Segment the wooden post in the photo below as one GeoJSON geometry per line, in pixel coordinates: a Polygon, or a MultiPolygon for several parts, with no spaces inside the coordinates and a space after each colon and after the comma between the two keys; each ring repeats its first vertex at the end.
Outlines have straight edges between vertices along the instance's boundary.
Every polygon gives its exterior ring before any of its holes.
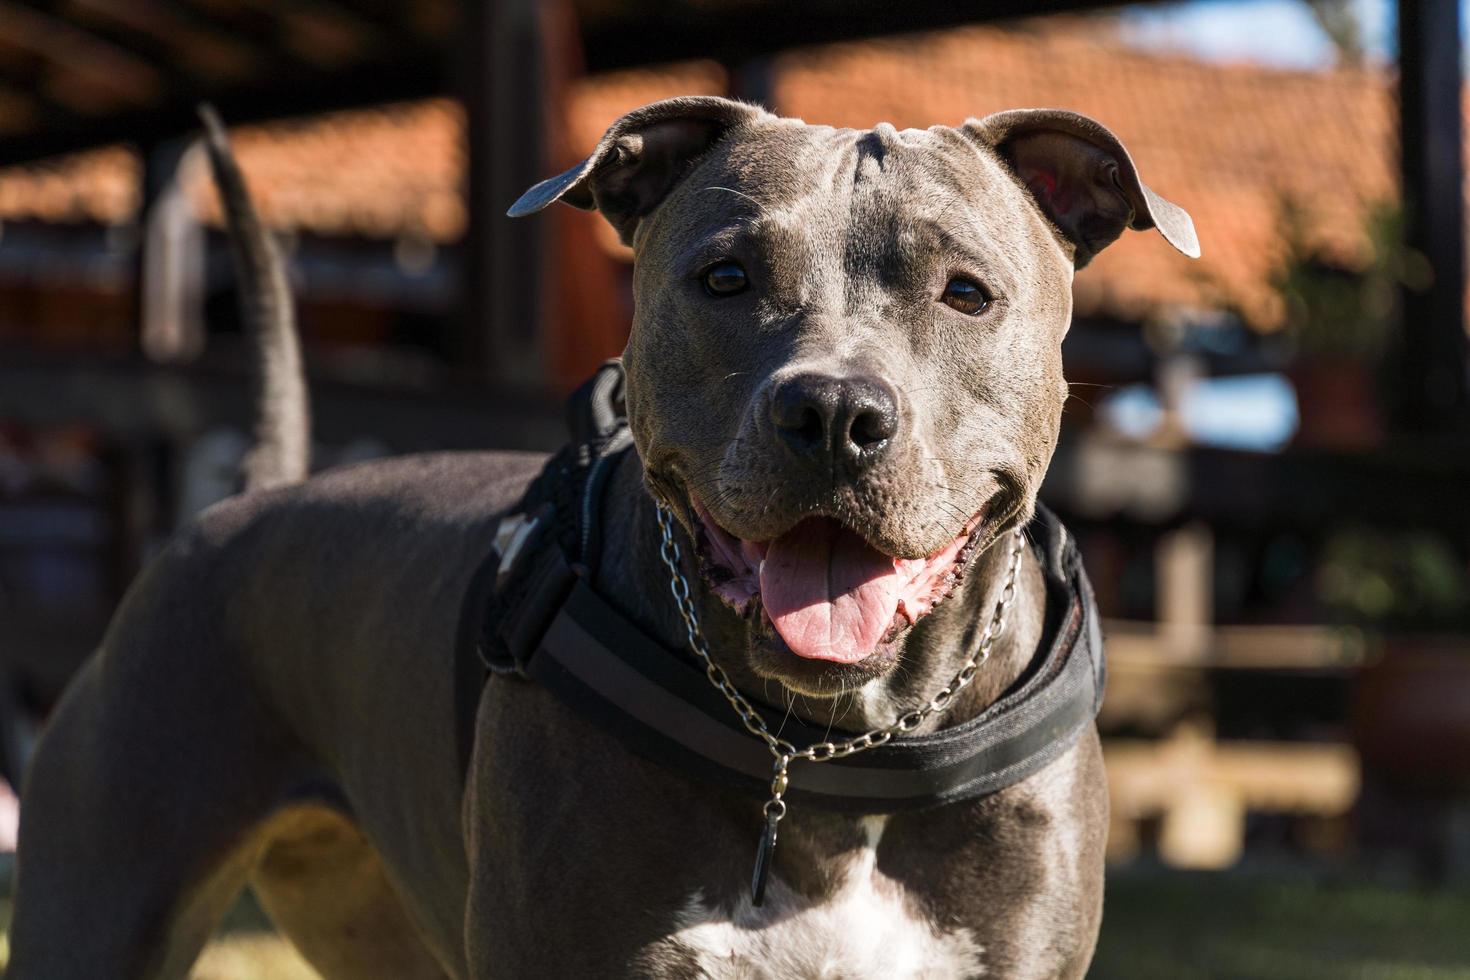
{"type": "Polygon", "coordinates": [[[541,322],[542,224],[537,218],[510,220],[504,213],[523,191],[545,176],[543,75],[545,70],[540,20],[535,0],[502,0],[493,4],[464,0],[465,53],[462,80],[466,117],[469,223],[461,273],[462,299],[456,358],[467,374],[519,388],[542,388],[546,382],[541,322]]]}
{"type": "Polygon", "coordinates": [[[775,102],[775,59],[773,55],[758,55],[726,66],[728,93],[731,97],[759,104],[773,112],[780,111],[775,102]]]}
{"type": "Polygon", "coordinates": [[[188,147],[188,140],[177,137],[137,146],[142,165],[140,202],[132,237],[132,244],[135,250],[132,257],[134,327],[139,349],[145,349],[144,333],[149,313],[146,295],[146,284],[149,278],[146,263],[148,231],[150,224],[156,216],[160,203],[167,199],[168,191],[175,186],[178,171],[188,147]]]}
{"type": "Polygon", "coordinates": [[[187,137],[159,144],[148,154],[144,169],[145,209],[140,217],[139,294],[139,336],[143,351],[150,359],[161,362],[193,360],[205,347],[204,309],[207,237],[185,189],[188,179],[203,171],[203,149],[187,137]]]}
{"type": "Polygon", "coordinates": [[[1465,273],[1459,0],[1399,0],[1398,10],[1401,161],[1407,244],[1427,257],[1434,276],[1426,288],[1405,290],[1405,325],[1396,400],[1401,428],[1424,433],[1462,431],[1467,428],[1467,348],[1464,299],[1465,273]]]}
{"type": "Polygon", "coordinates": [[[1170,659],[1195,661],[1208,651],[1214,619],[1214,537],[1208,526],[1202,523],[1194,523],[1165,533],[1157,543],[1155,555],[1157,616],[1160,636],[1170,659]]]}

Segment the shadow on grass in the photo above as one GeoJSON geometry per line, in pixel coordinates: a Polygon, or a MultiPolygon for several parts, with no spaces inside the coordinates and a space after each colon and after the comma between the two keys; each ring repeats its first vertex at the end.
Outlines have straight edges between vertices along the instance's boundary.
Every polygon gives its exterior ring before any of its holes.
{"type": "Polygon", "coordinates": [[[1341,874],[1315,876],[1296,871],[1201,873],[1151,870],[1110,872],[1102,933],[1089,980],[1451,980],[1470,980],[1470,889],[1429,889],[1369,882],[1341,874]]]}

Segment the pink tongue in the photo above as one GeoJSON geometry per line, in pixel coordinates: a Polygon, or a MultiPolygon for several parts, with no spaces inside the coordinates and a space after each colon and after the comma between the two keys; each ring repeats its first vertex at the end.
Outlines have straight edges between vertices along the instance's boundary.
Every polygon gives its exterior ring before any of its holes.
{"type": "Polygon", "coordinates": [[[775,627],[794,654],[807,658],[848,663],[856,663],[874,652],[895,617],[902,586],[895,561],[868,545],[861,537],[832,520],[814,518],[806,520],[769,544],[760,576],[760,598],[775,627]]]}

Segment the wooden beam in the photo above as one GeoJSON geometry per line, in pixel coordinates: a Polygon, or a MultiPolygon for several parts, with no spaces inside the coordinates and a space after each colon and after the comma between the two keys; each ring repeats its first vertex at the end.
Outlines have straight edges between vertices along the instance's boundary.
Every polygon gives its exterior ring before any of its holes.
{"type": "Polygon", "coordinates": [[[25,136],[0,138],[0,166],[30,161],[116,142],[153,143],[197,130],[196,101],[200,96],[210,99],[233,126],[442,94],[448,87],[441,51],[424,45],[400,48],[390,61],[368,63],[350,70],[329,74],[316,73],[297,66],[285,66],[257,84],[174,95],[153,108],[118,113],[90,119],[72,115],[49,121],[45,130],[25,136]]]}
{"type": "Polygon", "coordinates": [[[84,24],[90,32],[145,57],[151,64],[176,77],[171,83],[195,88],[197,78],[209,83],[244,80],[271,61],[261,47],[221,23],[208,20],[190,8],[153,0],[69,0],[65,10],[74,23],[84,24]]]}
{"type": "Polygon", "coordinates": [[[1400,0],[1398,6],[1401,160],[1407,244],[1427,257],[1434,278],[1424,289],[1405,289],[1403,345],[1398,359],[1397,414],[1401,428],[1416,432],[1464,432],[1470,419],[1470,402],[1467,398],[1467,346],[1465,311],[1462,91],[1459,0],[1400,0]]]}
{"type": "Polygon", "coordinates": [[[589,71],[596,72],[695,58],[710,58],[728,65],[798,46],[827,43],[1053,13],[1103,8],[1097,0],[951,0],[790,0],[742,4],[656,2],[605,4],[617,13],[605,14],[590,9],[583,18],[583,44],[589,71]]]}
{"type": "MultiPolygon", "coordinates": [[[[731,65],[797,45],[844,40],[1000,19],[1101,7],[1095,0],[999,0],[979,6],[969,0],[798,0],[727,7],[657,1],[609,6],[617,13],[586,10],[581,32],[589,72],[707,56],[731,65]]],[[[313,72],[290,60],[257,84],[215,87],[183,96],[173,93],[152,110],[124,111],[84,121],[64,117],[33,134],[0,139],[0,166],[122,141],[155,142],[194,128],[194,102],[201,93],[215,102],[233,123],[252,122],[441,94],[455,90],[445,66],[447,50],[406,30],[395,36],[396,46],[358,67],[330,73],[313,72]]],[[[203,20],[255,50],[276,47],[279,25],[249,4],[241,10],[211,14],[203,20]]],[[[526,0],[505,4],[458,0],[460,32],[466,50],[482,42],[492,20],[514,21],[516,9],[532,5],[526,0]]],[[[459,91],[470,103],[492,76],[508,70],[480,63],[463,72],[459,91]]],[[[194,6],[182,0],[147,0],[176,20],[190,16],[194,6]]],[[[362,8],[370,22],[379,28],[390,23],[385,6],[376,0],[362,8]]],[[[6,20],[15,0],[0,0],[0,27],[15,29],[6,20]]],[[[523,96],[536,90],[518,81],[515,89],[523,96]]],[[[527,52],[510,51],[508,60],[531,58],[527,52]]]]}
{"type": "Polygon", "coordinates": [[[111,93],[112,100],[121,105],[145,104],[165,90],[165,75],[157,67],[126,48],[94,35],[41,9],[4,0],[0,0],[0,40],[30,52],[60,71],[85,80],[89,84],[111,93]]]}
{"type": "MultiPolygon", "coordinates": [[[[259,4],[200,4],[190,0],[144,0],[141,16],[166,18],[170,22],[184,24],[198,30],[218,32],[241,44],[246,44],[263,53],[275,51],[279,37],[279,26],[267,11],[259,9],[259,4]]],[[[120,7],[131,5],[131,0],[69,0],[75,2],[120,7]]]]}
{"type": "Polygon", "coordinates": [[[407,7],[411,5],[397,0],[391,2],[356,0],[292,0],[292,5],[321,16],[352,23],[375,43],[395,38],[412,27],[407,22],[407,7]]]}
{"type": "Polygon", "coordinates": [[[1042,488],[1042,498],[1070,523],[1115,526],[1179,526],[1193,520],[1208,522],[1222,539],[1234,531],[1291,530],[1314,534],[1350,523],[1389,528],[1419,528],[1444,532],[1458,542],[1470,540],[1470,508],[1465,507],[1465,488],[1470,485],[1470,457],[1459,442],[1405,440],[1373,453],[1349,454],[1302,452],[1267,454],[1200,448],[1177,450],[1124,443],[1095,433],[1064,432],[1042,488]]]}
{"type": "Polygon", "coordinates": [[[56,101],[39,90],[39,86],[29,79],[0,79],[0,100],[22,117],[22,121],[13,129],[7,131],[6,135],[20,135],[30,131],[39,121],[51,126],[60,120],[68,120],[72,125],[83,126],[88,120],[79,116],[71,108],[56,101]]]}
{"type": "MultiPolygon", "coordinates": [[[[0,417],[31,428],[83,422],[95,426],[109,441],[168,440],[186,442],[221,424],[248,429],[257,415],[250,353],[242,342],[231,345],[216,336],[204,356],[189,366],[151,364],[143,359],[30,354],[10,349],[0,361],[0,417]]],[[[553,450],[566,439],[560,400],[533,391],[450,384],[414,391],[313,377],[311,383],[314,437],[331,444],[371,435],[395,453],[448,449],[485,449],[553,450]]]]}

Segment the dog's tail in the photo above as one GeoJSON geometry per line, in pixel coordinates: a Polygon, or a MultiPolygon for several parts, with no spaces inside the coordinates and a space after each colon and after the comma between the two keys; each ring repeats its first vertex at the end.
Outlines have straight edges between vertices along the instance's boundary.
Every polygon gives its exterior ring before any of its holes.
{"type": "Polygon", "coordinates": [[[258,412],[254,445],[243,463],[246,492],[301,482],[308,475],[310,460],[310,435],[309,402],[295,320],[294,302],[278,245],[259,220],[222,123],[212,106],[201,105],[198,111],[205,128],[205,143],[228,227],[235,260],[244,327],[258,353],[258,412]]]}

